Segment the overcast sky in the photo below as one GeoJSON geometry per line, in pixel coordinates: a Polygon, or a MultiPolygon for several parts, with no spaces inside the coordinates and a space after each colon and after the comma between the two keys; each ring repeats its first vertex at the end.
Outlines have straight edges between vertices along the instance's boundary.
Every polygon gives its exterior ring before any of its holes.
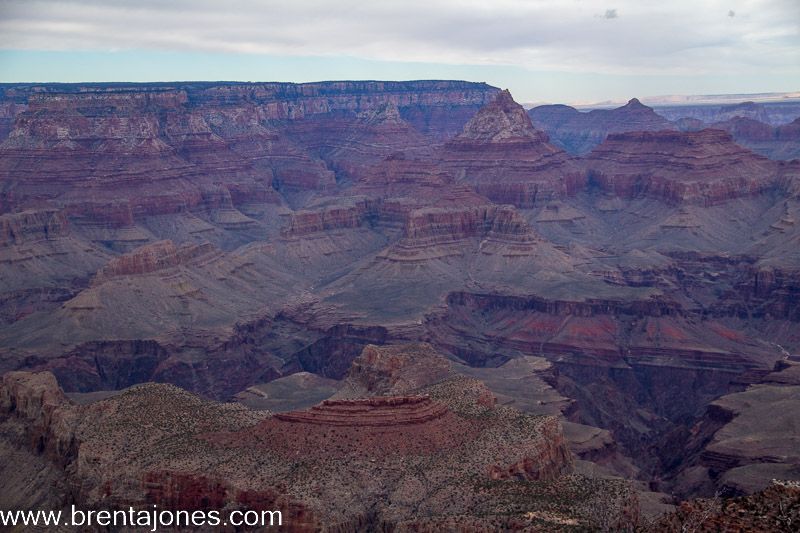
{"type": "Polygon", "coordinates": [[[0,81],[142,81],[191,80],[310,81],[328,79],[391,79],[454,78],[482,81],[511,89],[517,101],[584,102],[668,94],[744,93],[800,90],[800,0],[472,0],[305,0],[283,1],[227,0],[0,0],[0,81]]]}

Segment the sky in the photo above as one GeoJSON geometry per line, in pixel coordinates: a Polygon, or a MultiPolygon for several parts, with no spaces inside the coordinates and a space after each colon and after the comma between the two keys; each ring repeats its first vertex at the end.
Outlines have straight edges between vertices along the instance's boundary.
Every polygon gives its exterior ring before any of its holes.
{"type": "Polygon", "coordinates": [[[165,81],[214,80],[306,82],[336,79],[467,79],[510,89],[518,102],[586,103],[673,94],[711,94],[800,91],[800,0],[335,0],[256,1],[243,0],[0,0],[0,82],[165,81]]]}

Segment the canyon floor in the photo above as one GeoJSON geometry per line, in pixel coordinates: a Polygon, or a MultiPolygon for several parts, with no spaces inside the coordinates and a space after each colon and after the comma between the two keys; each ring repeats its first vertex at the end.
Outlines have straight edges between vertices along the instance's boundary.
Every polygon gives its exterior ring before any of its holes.
{"type": "Polygon", "coordinates": [[[800,177],[800,106],[752,104],[659,113],[634,99],[619,109],[581,112],[563,105],[523,109],[508,91],[469,81],[398,82],[101,84],[0,84],[0,454],[3,458],[2,507],[59,507],[73,501],[92,508],[125,506],[285,508],[295,530],[569,530],[644,527],[681,530],[692,519],[755,531],[781,527],[797,513],[800,469],[800,177]],[[761,510],[743,519],[741,508],[761,510]]]}

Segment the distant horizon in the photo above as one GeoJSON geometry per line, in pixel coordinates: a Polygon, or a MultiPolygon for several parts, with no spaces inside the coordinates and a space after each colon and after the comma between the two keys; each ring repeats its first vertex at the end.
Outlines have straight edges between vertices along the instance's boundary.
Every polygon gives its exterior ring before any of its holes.
{"type": "Polygon", "coordinates": [[[155,82],[163,80],[232,80],[272,79],[300,83],[322,80],[372,79],[385,80],[441,79],[483,80],[496,87],[509,88],[519,102],[557,102],[575,105],[624,101],[634,95],[642,100],[664,95],[760,94],[800,89],[800,4],[795,0],[675,0],[669,3],[631,0],[607,0],[459,2],[452,0],[387,0],[382,2],[299,0],[291,4],[250,0],[231,0],[223,5],[213,0],[173,0],[169,2],[122,0],[0,0],[0,82],[155,82]]]}
{"type": "MultiPolygon", "coordinates": [[[[646,105],[653,107],[704,105],[734,105],[747,102],[764,103],[774,103],[800,101],[800,90],[740,93],[687,94],[631,95],[616,99],[580,101],[526,101],[518,98],[510,88],[514,100],[527,108],[543,105],[567,105],[579,108],[596,108],[621,106],[633,99],[637,99],[646,105]]],[[[74,86],[89,85],[138,85],[203,84],[268,84],[272,83],[287,84],[316,84],[342,82],[385,82],[402,83],[425,82],[462,82],[487,85],[499,89],[509,89],[488,81],[451,78],[385,79],[377,78],[338,78],[336,79],[321,79],[306,81],[296,81],[273,79],[267,80],[201,79],[168,79],[141,81],[135,80],[29,81],[0,81],[0,86],[29,85],[70,85],[74,86]]]]}

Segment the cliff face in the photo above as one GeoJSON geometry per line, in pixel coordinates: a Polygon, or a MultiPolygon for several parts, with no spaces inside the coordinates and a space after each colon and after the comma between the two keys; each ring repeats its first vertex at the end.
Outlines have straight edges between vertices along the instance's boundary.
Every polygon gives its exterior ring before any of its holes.
{"type": "MultiPolygon", "coordinates": [[[[32,94],[75,94],[88,92],[109,93],[147,93],[168,90],[184,90],[192,100],[198,103],[230,104],[245,100],[263,104],[288,102],[312,102],[303,108],[303,114],[324,113],[336,110],[363,110],[363,106],[372,104],[370,99],[384,100],[383,94],[389,94],[399,106],[434,104],[464,102],[480,105],[486,102],[485,91],[498,92],[495,88],[482,83],[446,80],[429,80],[405,82],[385,81],[338,81],[307,83],[261,82],[241,82],[117,83],[0,84],[4,100],[18,103],[26,101],[32,94]]],[[[276,105],[273,109],[289,109],[288,105],[276,105]]]]}
{"type": "Polygon", "coordinates": [[[611,135],[585,158],[585,165],[589,172],[590,183],[615,194],[627,198],[649,196],[673,203],[689,202],[710,205],[742,196],[755,195],[776,185],[777,167],[768,160],[736,145],[727,133],[717,130],[704,130],[697,132],[684,132],[624,133],[611,135]]]}
{"type": "Polygon", "coordinates": [[[241,194],[275,202],[275,195],[270,186],[271,176],[258,172],[229,148],[211,129],[201,116],[187,109],[187,95],[182,90],[137,94],[39,94],[31,96],[28,110],[17,116],[13,131],[1,146],[0,179],[14,188],[14,209],[42,202],[66,208],[70,216],[81,217],[95,224],[126,225],[143,216],[175,213],[182,210],[225,207],[225,199],[241,194]],[[222,189],[225,195],[213,194],[222,189]],[[214,185],[222,180],[224,186],[214,185]]]}
{"type": "Polygon", "coordinates": [[[549,144],[547,135],[533,127],[530,119],[522,107],[514,101],[506,90],[500,94],[474,116],[459,135],[446,144],[441,154],[443,166],[460,180],[473,186],[476,191],[499,203],[511,203],[519,207],[528,208],[544,201],[573,194],[582,184],[582,177],[566,153],[549,144]]]}
{"type": "Polygon", "coordinates": [[[800,458],[797,453],[797,434],[785,429],[796,424],[796,404],[800,399],[800,364],[790,358],[777,364],[774,371],[763,376],[757,384],[748,386],[746,390],[722,396],[710,404],[704,417],[694,427],[688,453],[676,478],[676,488],[687,493],[693,488],[687,481],[700,479],[717,490],[729,495],[751,494],[769,488],[774,479],[794,479],[800,469],[800,458]]]}
{"type": "Polygon", "coordinates": [[[75,416],[66,397],[61,390],[53,375],[48,373],[12,373],[4,374],[0,388],[0,416],[18,421],[26,427],[25,437],[28,442],[14,443],[46,457],[58,465],[67,465],[76,458],[77,446],[74,430],[75,416]]]}
{"type": "Polygon", "coordinates": [[[214,247],[208,243],[201,245],[192,245],[188,244],[177,248],[172,241],[166,240],[143,246],[113,259],[98,273],[98,277],[102,279],[154,273],[164,269],[175,267],[184,264],[197,257],[214,253],[214,247]]]}
{"type": "Polygon", "coordinates": [[[0,246],[10,246],[50,239],[55,239],[69,234],[69,223],[63,212],[52,209],[39,211],[33,210],[10,214],[0,215],[0,246]]]}
{"type": "Polygon", "coordinates": [[[6,115],[15,115],[15,123],[1,149],[0,179],[15,184],[11,209],[40,201],[53,201],[71,207],[71,213],[97,219],[102,211],[111,223],[130,223],[130,218],[196,209],[221,207],[207,200],[221,186],[234,205],[256,202],[278,202],[275,188],[293,201],[309,191],[325,190],[335,184],[334,174],[319,157],[328,157],[335,170],[354,153],[363,153],[367,160],[383,157],[398,147],[423,144],[425,135],[438,139],[450,134],[448,125],[429,124],[419,131],[401,117],[412,114],[419,123],[442,108],[466,119],[496,91],[487,85],[452,82],[419,82],[397,83],[344,82],[301,85],[283,84],[245,84],[123,85],[113,86],[71,85],[5,87],[6,100],[28,100],[25,112],[6,105],[6,115]],[[338,140],[338,134],[355,127],[355,133],[338,140]],[[73,195],[76,185],[86,191],[80,196],[73,195]]]}

